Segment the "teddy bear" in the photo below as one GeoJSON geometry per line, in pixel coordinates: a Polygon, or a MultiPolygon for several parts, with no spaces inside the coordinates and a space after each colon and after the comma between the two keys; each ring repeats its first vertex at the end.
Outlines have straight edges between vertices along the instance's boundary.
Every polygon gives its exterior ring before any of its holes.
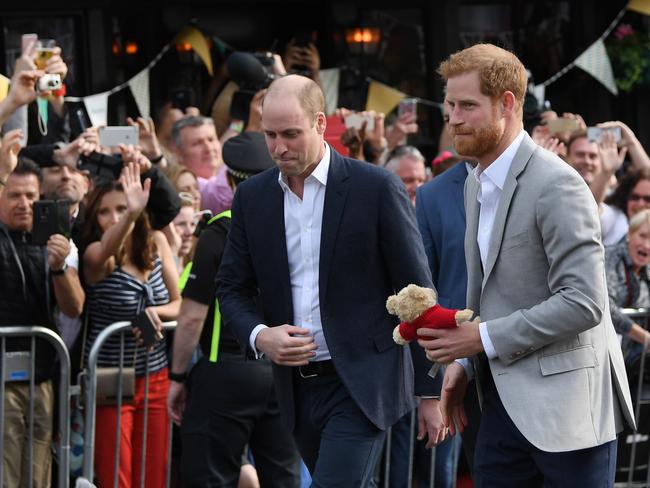
{"type": "Polygon", "coordinates": [[[460,310],[445,308],[437,304],[437,293],[432,289],[410,284],[396,294],[391,296],[387,299],[386,306],[388,312],[398,317],[402,322],[393,330],[393,340],[400,345],[405,345],[417,338],[416,330],[420,328],[429,328],[440,329],[457,327],[460,323],[471,320],[474,311],[468,309],[460,310]]]}

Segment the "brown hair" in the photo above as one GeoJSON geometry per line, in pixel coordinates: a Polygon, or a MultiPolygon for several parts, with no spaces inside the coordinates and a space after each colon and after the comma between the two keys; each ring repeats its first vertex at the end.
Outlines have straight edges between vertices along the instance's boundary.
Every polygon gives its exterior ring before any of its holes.
{"type": "MultiPolygon", "coordinates": [[[[127,254],[131,261],[139,270],[144,271],[153,269],[156,252],[152,231],[147,213],[144,210],[136,220],[131,234],[130,245],[128,249],[124,246],[116,256],[117,263],[122,264],[127,254]]],[[[95,186],[93,190],[88,197],[88,204],[86,208],[86,219],[82,230],[81,239],[83,249],[93,242],[101,240],[103,232],[99,226],[97,218],[103,197],[111,191],[123,192],[123,186],[117,181],[108,181],[95,186]]]]}
{"type": "Polygon", "coordinates": [[[605,203],[616,207],[620,210],[627,216],[627,207],[630,195],[638,183],[643,180],[650,181],[650,169],[646,168],[643,168],[638,170],[634,170],[625,174],[620,180],[618,185],[612,194],[606,198],[605,203]]]}
{"type": "Polygon", "coordinates": [[[513,53],[491,44],[477,44],[450,55],[448,59],[442,62],[437,71],[444,81],[448,81],[449,78],[470,72],[476,71],[479,76],[481,93],[494,99],[499,97],[507,91],[511,91],[515,97],[519,110],[523,110],[523,105],[527,88],[528,78],[525,67],[513,53]]]}

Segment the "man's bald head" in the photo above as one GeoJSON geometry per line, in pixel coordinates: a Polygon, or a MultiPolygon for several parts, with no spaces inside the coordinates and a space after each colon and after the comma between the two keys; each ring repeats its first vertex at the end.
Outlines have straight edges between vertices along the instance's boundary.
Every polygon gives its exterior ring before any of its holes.
{"type": "Polygon", "coordinates": [[[295,97],[298,101],[300,106],[311,120],[315,121],[317,112],[325,112],[325,97],[319,85],[310,78],[299,75],[292,74],[274,80],[269,87],[264,98],[263,107],[266,101],[277,97],[282,98],[289,96],[295,97]]]}

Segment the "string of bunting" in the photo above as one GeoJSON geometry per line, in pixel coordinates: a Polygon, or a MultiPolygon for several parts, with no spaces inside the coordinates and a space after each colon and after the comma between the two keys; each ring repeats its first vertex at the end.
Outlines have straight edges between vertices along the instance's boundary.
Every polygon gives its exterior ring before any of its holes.
{"type": "MultiPolygon", "coordinates": [[[[149,73],[168,51],[174,42],[188,44],[203,62],[211,76],[213,69],[209,45],[201,31],[192,26],[187,26],[168,44],[135,76],[107,91],[83,97],[66,97],[65,100],[71,102],[83,102],[93,125],[106,125],[107,119],[108,97],[128,87],[130,88],[142,117],[148,117],[150,113],[149,73]]],[[[610,61],[603,41],[607,38],[628,9],[650,16],[650,0],[631,0],[616,16],[601,35],[579,56],[555,74],[532,89],[538,100],[544,100],[545,89],[575,67],[579,67],[591,75],[616,96],[618,92],[610,61]]],[[[400,91],[370,78],[365,78],[369,84],[365,110],[373,110],[387,114],[392,112],[402,99],[410,96],[400,91]]],[[[340,74],[341,68],[320,70],[321,78],[327,101],[327,112],[331,114],[337,109],[340,74]]],[[[443,104],[418,97],[410,97],[417,99],[418,103],[443,110],[443,104]]],[[[7,94],[8,80],[2,76],[0,80],[0,99],[7,94]]],[[[222,46],[228,46],[220,40],[222,46]]]]}

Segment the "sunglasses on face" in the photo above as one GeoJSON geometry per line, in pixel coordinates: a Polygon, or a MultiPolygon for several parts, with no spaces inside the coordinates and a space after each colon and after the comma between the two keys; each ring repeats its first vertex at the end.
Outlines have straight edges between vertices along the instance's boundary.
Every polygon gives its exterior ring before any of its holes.
{"type": "Polygon", "coordinates": [[[632,193],[631,195],[630,193],[628,200],[636,202],[642,199],[644,203],[650,205],[650,195],[640,195],[632,193]]]}

